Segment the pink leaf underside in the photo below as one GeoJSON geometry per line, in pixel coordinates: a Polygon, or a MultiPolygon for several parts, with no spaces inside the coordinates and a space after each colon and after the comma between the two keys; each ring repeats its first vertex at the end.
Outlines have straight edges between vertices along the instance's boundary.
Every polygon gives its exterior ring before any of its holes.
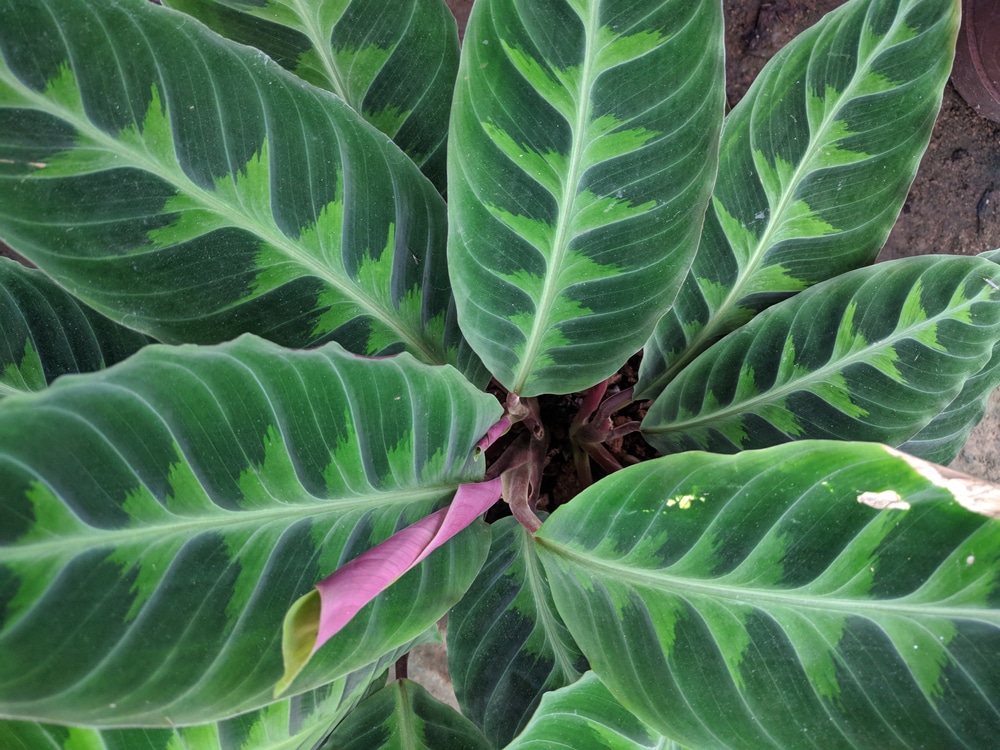
{"type": "Polygon", "coordinates": [[[484,513],[501,497],[501,479],[497,478],[486,482],[460,485],[451,504],[407,527],[344,565],[317,585],[321,600],[321,608],[319,630],[312,654],[338,632],[368,603],[395,581],[423,560],[432,552],[484,513]]]}

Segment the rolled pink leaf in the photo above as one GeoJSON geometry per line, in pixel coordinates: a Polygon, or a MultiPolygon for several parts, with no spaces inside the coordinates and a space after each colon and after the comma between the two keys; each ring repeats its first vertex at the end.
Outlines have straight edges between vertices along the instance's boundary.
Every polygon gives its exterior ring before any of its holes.
{"type": "Polygon", "coordinates": [[[486,482],[460,485],[451,504],[409,526],[352,560],[316,585],[321,600],[320,621],[313,653],[338,632],[368,603],[395,581],[423,560],[432,552],[484,513],[501,497],[501,481],[499,477],[486,482]]]}
{"type": "Polygon", "coordinates": [[[511,423],[509,417],[503,417],[489,429],[487,433],[479,442],[476,447],[478,452],[483,452],[501,436],[509,430],[511,423]]]}

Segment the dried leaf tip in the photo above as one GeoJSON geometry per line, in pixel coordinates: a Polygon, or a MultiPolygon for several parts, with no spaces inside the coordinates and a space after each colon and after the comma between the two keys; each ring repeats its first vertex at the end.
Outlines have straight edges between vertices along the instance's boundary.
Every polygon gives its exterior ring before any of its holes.
{"type": "Polygon", "coordinates": [[[902,459],[927,480],[949,492],[963,507],[972,512],[992,518],[1000,518],[1000,485],[939,465],[924,460],[886,446],[885,450],[892,455],[902,459]]]}

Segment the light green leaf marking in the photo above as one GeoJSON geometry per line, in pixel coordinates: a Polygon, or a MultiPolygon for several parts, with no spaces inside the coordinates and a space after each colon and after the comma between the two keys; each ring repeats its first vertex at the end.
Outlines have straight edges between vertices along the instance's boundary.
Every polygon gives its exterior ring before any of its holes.
{"type": "Polygon", "coordinates": [[[736,602],[719,600],[708,597],[697,597],[697,607],[699,614],[708,626],[716,642],[725,645],[719,652],[735,685],[741,690],[745,690],[745,683],[742,677],[740,668],[747,650],[752,642],[746,627],[746,619],[755,611],[752,607],[736,602]]]}
{"type": "Polygon", "coordinates": [[[831,167],[851,164],[870,158],[869,154],[842,148],[839,144],[843,139],[857,134],[848,128],[844,121],[828,119],[839,110],[843,103],[841,94],[831,87],[827,86],[822,97],[810,92],[806,99],[807,113],[811,129],[825,133],[823,140],[819,141],[810,161],[815,167],[831,167]]]}
{"type": "Polygon", "coordinates": [[[603,26],[597,29],[595,46],[597,47],[596,66],[600,71],[630,62],[651,52],[671,39],[673,35],[669,34],[664,34],[652,29],[645,29],[633,34],[623,36],[607,26],[603,26]]]}
{"type": "MultiPolygon", "coordinates": [[[[743,226],[725,207],[717,197],[713,196],[712,203],[722,227],[732,249],[742,276],[747,272],[750,262],[756,255],[760,238],[757,233],[743,226]]],[[[726,293],[713,305],[713,309],[720,309],[727,299],[732,295],[738,294],[732,288],[724,286],[720,288],[726,293]]],[[[769,206],[760,206],[757,215],[761,223],[762,229],[770,211],[769,206]]]]}
{"type": "MultiPolygon", "coordinates": [[[[394,137],[411,114],[413,110],[404,110],[398,107],[389,106],[377,111],[365,111],[364,116],[367,121],[379,130],[390,137],[394,137]]],[[[410,158],[420,164],[423,155],[410,152],[410,158]]]]}
{"type": "MultiPolygon", "coordinates": [[[[623,198],[623,194],[620,189],[613,197],[599,197],[588,191],[581,192],[574,202],[574,213],[570,225],[570,232],[574,235],[580,235],[590,230],[606,226],[611,223],[624,221],[643,214],[656,207],[657,203],[655,200],[636,205],[623,198]]],[[[609,265],[599,266],[606,273],[614,267],[609,265]]]]}
{"type": "Polygon", "coordinates": [[[17,394],[27,391],[39,391],[44,389],[47,385],[41,360],[29,337],[25,342],[25,346],[20,361],[16,363],[8,363],[0,374],[0,396],[17,394]]]}
{"type": "MultiPolygon", "coordinates": [[[[539,255],[543,260],[546,256],[546,249],[550,247],[554,237],[554,228],[546,222],[511,213],[500,207],[485,203],[485,208],[498,220],[527,242],[538,251],[539,255]]],[[[517,276],[510,278],[513,282],[517,276]]]]}
{"type": "MultiPolygon", "coordinates": [[[[858,419],[868,416],[869,412],[852,401],[849,387],[842,373],[836,372],[827,375],[825,379],[810,385],[806,390],[813,393],[847,416],[858,419]]],[[[894,351],[884,357],[887,362],[895,358],[894,351]]],[[[866,361],[873,362],[876,358],[869,356],[866,361]]],[[[896,368],[890,364],[893,370],[896,368]]]]}
{"type": "Polygon", "coordinates": [[[612,115],[605,115],[592,121],[588,127],[588,140],[583,153],[584,162],[591,164],[598,163],[637,151],[662,133],[641,127],[622,130],[624,123],[612,115]]]}
{"type": "Polygon", "coordinates": [[[805,169],[805,163],[797,167],[776,156],[773,167],[762,152],[757,149],[753,150],[754,162],[771,206],[775,207],[768,230],[768,245],[772,246],[786,239],[797,239],[810,236],[822,236],[837,232],[836,228],[818,217],[812,209],[804,201],[793,199],[793,191],[788,187],[800,181],[800,173],[805,169]]]}
{"type": "Polygon", "coordinates": [[[361,111],[361,105],[371,83],[377,76],[390,56],[391,50],[373,46],[355,49],[345,48],[332,48],[332,71],[339,73],[339,80],[330,82],[335,84],[334,90],[341,94],[356,111],[361,111]]]}
{"type": "MultiPolygon", "coordinates": [[[[863,354],[863,360],[897,382],[902,383],[906,382],[896,365],[899,359],[898,354],[892,346],[887,345],[881,346],[873,345],[862,335],[855,330],[854,319],[857,309],[857,302],[852,300],[845,312],[843,320],[839,328],[832,357],[833,361],[845,360],[856,355],[863,354]]],[[[835,374],[835,378],[843,380],[842,376],[835,374]]],[[[846,382],[843,383],[846,398],[846,382]]]]}
{"type": "Polygon", "coordinates": [[[565,155],[552,151],[540,153],[515,142],[510,135],[490,122],[482,122],[481,126],[494,143],[522,170],[526,172],[553,196],[561,195],[564,188],[562,181],[567,169],[567,160],[565,155]]]}
{"type": "MultiPolygon", "coordinates": [[[[937,324],[928,324],[928,318],[921,300],[923,292],[923,279],[918,279],[908,292],[901,311],[897,328],[902,332],[909,332],[912,338],[928,348],[944,352],[948,350],[937,339],[937,324]]],[[[954,294],[951,302],[959,302],[952,308],[962,313],[951,317],[961,319],[962,315],[968,315],[968,310],[961,305],[962,299],[959,293],[958,300],[954,294]]]]}
{"type": "Polygon", "coordinates": [[[922,618],[918,627],[911,619],[888,615],[880,618],[879,625],[892,640],[900,657],[906,664],[921,690],[931,703],[944,695],[945,685],[944,669],[953,663],[945,647],[958,635],[953,621],[942,618],[922,618]]]}
{"type": "Polygon", "coordinates": [[[295,468],[290,459],[289,449],[277,427],[269,424],[263,437],[264,459],[260,465],[251,466],[241,471],[238,482],[241,494],[241,507],[248,510],[273,508],[276,502],[289,503],[309,499],[303,489],[295,468]]]}
{"type": "Polygon", "coordinates": [[[502,47],[516,69],[539,93],[544,99],[571,123],[577,107],[573,92],[579,91],[579,69],[573,68],[554,72],[554,76],[533,57],[501,40],[502,47]]]}
{"type": "Polygon", "coordinates": [[[875,57],[881,51],[893,46],[898,45],[915,38],[918,32],[905,23],[905,15],[897,14],[885,35],[877,35],[867,23],[862,29],[859,42],[859,59],[867,61],[875,57]]]}
{"type": "MultiPolygon", "coordinates": [[[[609,269],[616,271],[615,267],[596,263],[582,254],[567,252],[554,279],[537,276],[522,270],[514,274],[498,274],[528,294],[535,304],[537,310],[547,294],[546,285],[554,286],[565,291],[550,296],[547,320],[574,320],[593,314],[592,310],[569,298],[566,293],[575,285],[608,275],[609,269]]],[[[550,351],[569,342],[556,325],[550,325],[543,332],[538,352],[550,351]]],[[[517,313],[510,317],[511,322],[524,332],[528,338],[538,323],[536,312],[517,313]]],[[[550,355],[539,353],[535,369],[554,363],[550,355]]],[[[527,349],[526,343],[514,348],[518,355],[522,357],[527,349]]]]}
{"type": "Polygon", "coordinates": [[[331,459],[322,473],[330,497],[342,497],[346,495],[360,496],[371,490],[371,486],[365,473],[364,468],[366,461],[361,452],[359,439],[356,431],[353,417],[348,410],[339,422],[345,434],[341,435],[337,444],[331,452],[331,459]]]}
{"type": "Polygon", "coordinates": [[[769,613],[786,633],[799,662],[817,693],[822,697],[841,707],[837,665],[839,661],[836,651],[837,646],[843,636],[846,621],[844,617],[826,613],[822,616],[807,617],[804,612],[786,607],[775,607],[769,613]]]}
{"type": "MultiPolygon", "coordinates": [[[[146,233],[154,248],[163,248],[183,243],[217,229],[232,226],[240,226],[241,219],[225,207],[240,206],[246,216],[259,226],[268,226],[271,231],[281,234],[274,222],[271,206],[270,164],[266,139],[260,149],[232,178],[217,178],[214,182],[216,200],[209,207],[204,201],[189,194],[181,193],[168,199],[164,208],[164,212],[175,212],[178,218],[169,225],[152,230],[146,233]]],[[[264,287],[259,276],[249,296],[257,295],[264,287]]],[[[148,114],[144,131],[149,133],[150,119],[148,114]]],[[[287,250],[277,254],[287,262],[287,250]]],[[[267,274],[267,266],[258,266],[265,269],[261,277],[267,274]]],[[[154,119],[165,121],[165,117],[154,119]]]]}

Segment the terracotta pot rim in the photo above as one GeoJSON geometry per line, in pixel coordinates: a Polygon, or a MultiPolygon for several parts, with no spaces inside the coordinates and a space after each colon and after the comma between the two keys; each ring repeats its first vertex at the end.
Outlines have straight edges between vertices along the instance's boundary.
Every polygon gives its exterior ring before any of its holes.
{"type": "Polygon", "coordinates": [[[963,17],[958,39],[952,77],[952,82],[966,102],[982,116],[1000,123],[1000,45],[996,40],[1000,39],[1000,2],[996,0],[962,0],[963,17]]]}

